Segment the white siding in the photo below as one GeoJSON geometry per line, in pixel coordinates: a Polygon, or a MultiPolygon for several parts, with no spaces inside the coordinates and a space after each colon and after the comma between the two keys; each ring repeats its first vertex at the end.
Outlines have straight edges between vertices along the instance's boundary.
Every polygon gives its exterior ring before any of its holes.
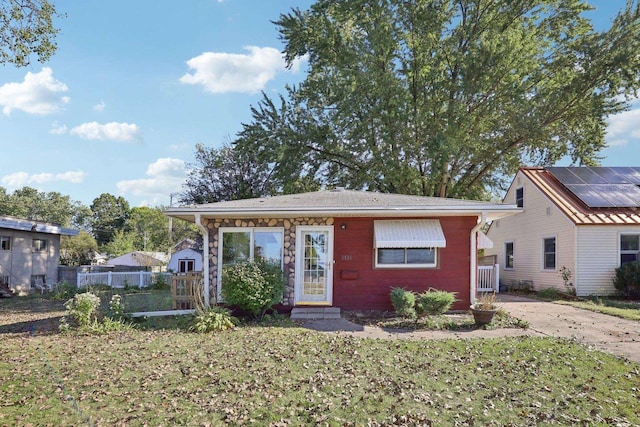
{"type": "Polygon", "coordinates": [[[505,203],[515,203],[516,188],[524,187],[524,204],[522,213],[502,219],[491,225],[487,236],[494,242],[494,248],[485,250],[485,255],[496,255],[501,268],[500,277],[503,284],[508,285],[513,281],[529,280],[533,281],[534,289],[539,290],[554,287],[564,291],[564,284],[559,274],[559,269],[564,266],[568,268],[575,274],[576,270],[575,261],[575,253],[576,227],[538,188],[519,172],[513,182],[505,198],[505,203]],[[543,265],[543,259],[542,238],[556,237],[556,270],[544,270],[543,265]],[[504,269],[505,263],[504,242],[513,241],[514,245],[514,269],[504,269]]]}
{"type": "Polygon", "coordinates": [[[578,284],[577,294],[581,296],[594,295],[605,295],[615,293],[612,281],[616,269],[619,265],[619,233],[640,233],[640,226],[579,226],[577,235],[578,249],[578,275],[574,278],[578,284]]]}
{"type": "Polygon", "coordinates": [[[179,260],[184,259],[195,259],[195,264],[194,271],[203,271],[203,257],[202,253],[194,250],[190,248],[186,248],[172,254],[171,258],[168,265],[167,269],[172,271],[177,272],[179,268],[179,260]]]}

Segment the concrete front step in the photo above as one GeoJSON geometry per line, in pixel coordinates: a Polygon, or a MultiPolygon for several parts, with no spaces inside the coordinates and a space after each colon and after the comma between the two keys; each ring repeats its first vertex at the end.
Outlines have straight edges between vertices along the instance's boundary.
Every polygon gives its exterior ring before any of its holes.
{"type": "Polygon", "coordinates": [[[291,312],[290,318],[295,320],[296,319],[337,319],[341,318],[340,307],[294,307],[291,312]]]}

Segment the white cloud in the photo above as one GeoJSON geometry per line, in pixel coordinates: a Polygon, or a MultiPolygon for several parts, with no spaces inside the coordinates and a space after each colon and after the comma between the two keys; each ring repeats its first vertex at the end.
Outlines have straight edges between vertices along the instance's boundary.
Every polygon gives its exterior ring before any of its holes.
{"type": "Polygon", "coordinates": [[[94,111],[101,112],[105,110],[106,105],[102,99],[99,104],[97,104],[92,107],[94,111]]]}
{"type": "Polygon", "coordinates": [[[41,173],[37,174],[34,174],[29,177],[28,184],[42,184],[53,181],[54,177],[55,176],[51,173],[41,173]]]}
{"type": "Polygon", "coordinates": [[[307,63],[309,59],[309,55],[305,54],[304,56],[300,57],[297,58],[292,61],[291,67],[291,71],[295,73],[299,72],[303,65],[307,63]]]}
{"type": "Polygon", "coordinates": [[[606,138],[607,143],[609,147],[624,146],[633,140],[640,140],[640,106],[636,106],[636,108],[622,112],[613,116],[609,117],[606,138]]]}
{"type": "Polygon", "coordinates": [[[160,158],[155,162],[148,165],[146,172],[147,177],[138,179],[119,181],[116,185],[119,192],[126,195],[142,196],[150,199],[144,203],[155,205],[168,203],[169,194],[180,191],[187,175],[185,161],[174,158],[160,158]]]}
{"type": "Polygon", "coordinates": [[[57,121],[54,121],[51,126],[50,134],[62,135],[66,133],[67,131],[67,126],[64,124],[60,125],[57,121]]]}
{"type": "Polygon", "coordinates": [[[12,174],[6,175],[0,179],[0,183],[8,189],[10,190],[20,188],[25,186],[38,185],[54,182],[68,182],[77,184],[82,183],[88,174],[80,170],[75,171],[69,171],[56,174],[45,172],[34,174],[30,174],[24,171],[16,172],[12,174]]]}
{"type": "Polygon", "coordinates": [[[5,176],[0,179],[1,184],[8,189],[13,189],[22,187],[28,184],[30,176],[27,172],[15,172],[17,173],[10,174],[5,176]]]}
{"type": "Polygon", "coordinates": [[[88,175],[86,172],[80,170],[76,171],[69,171],[62,173],[56,174],[56,180],[63,181],[73,183],[82,183],[88,175]]]}
{"type": "Polygon", "coordinates": [[[105,124],[101,124],[97,122],[88,122],[75,127],[70,130],[70,134],[75,135],[83,139],[90,140],[132,141],[141,139],[140,128],[135,124],[111,122],[105,124]]]}
{"type": "Polygon", "coordinates": [[[4,115],[9,115],[12,110],[21,110],[29,114],[44,115],[52,114],[57,112],[61,109],[63,105],[68,103],[70,98],[61,94],[67,92],[68,88],[65,84],[55,79],[51,68],[45,67],[38,73],[27,72],[23,81],[19,83],[6,83],[0,87],[0,106],[2,106],[4,115]]]}
{"type": "Polygon", "coordinates": [[[245,46],[246,54],[238,54],[219,52],[206,52],[187,61],[187,64],[192,72],[184,75],[180,78],[180,82],[187,84],[202,85],[207,91],[215,94],[232,92],[255,93],[263,89],[268,81],[274,79],[277,72],[286,70],[283,56],[277,49],[269,47],[245,46]]]}

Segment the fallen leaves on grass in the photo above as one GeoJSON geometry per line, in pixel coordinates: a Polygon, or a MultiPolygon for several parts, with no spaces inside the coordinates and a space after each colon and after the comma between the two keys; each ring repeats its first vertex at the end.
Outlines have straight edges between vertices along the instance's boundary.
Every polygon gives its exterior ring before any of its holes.
{"type": "Polygon", "coordinates": [[[568,341],[536,338],[477,340],[413,341],[369,340],[341,334],[325,334],[294,328],[243,327],[209,337],[177,331],[134,331],[106,337],[81,336],[67,337],[58,335],[12,338],[3,342],[0,375],[6,379],[0,392],[2,405],[0,424],[77,424],[88,418],[94,425],[133,425],[156,424],[173,425],[238,424],[261,425],[513,425],[595,423],[640,424],[637,412],[638,366],[568,341]]]}

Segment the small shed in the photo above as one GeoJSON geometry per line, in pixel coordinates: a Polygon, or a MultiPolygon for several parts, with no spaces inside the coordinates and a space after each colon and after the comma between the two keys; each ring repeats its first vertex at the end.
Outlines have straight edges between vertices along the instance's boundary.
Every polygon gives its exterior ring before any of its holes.
{"type": "Polygon", "coordinates": [[[167,267],[167,270],[177,273],[182,273],[195,271],[200,272],[202,271],[203,259],[202,251],[194,248],[184,248],[172,254],[167,267]]]}

